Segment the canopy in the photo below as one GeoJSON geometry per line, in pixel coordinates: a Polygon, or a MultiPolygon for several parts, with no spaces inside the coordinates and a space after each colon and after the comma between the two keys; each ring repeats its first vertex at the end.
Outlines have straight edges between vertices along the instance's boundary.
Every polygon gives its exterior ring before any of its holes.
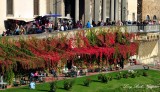
{"type": "Polygon", "coordinates": [[[48,17],[60,17],[62,15],[58,14],[48,14],[44,16],[48,17]]]}
{"type": "Polygon", "coordinates": [[[29,22],[35,20],[32,18],[7,18],[11,20],[16,20],[20,21],[29,22]]]}
{"type": "Polygon", "coordinates": [[[67,17],[57,17],[60,19],[71,19],[73,18],[67,17]]]}

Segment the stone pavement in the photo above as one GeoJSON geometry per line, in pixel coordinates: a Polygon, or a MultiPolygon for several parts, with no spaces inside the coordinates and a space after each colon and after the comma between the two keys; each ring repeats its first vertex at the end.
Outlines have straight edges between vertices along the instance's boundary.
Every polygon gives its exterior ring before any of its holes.
{"type": "MultiPolygon", "coordinates": [[[[99,72],[97,72],[87,73],[86,76],[96,75],[102,73],[108,73],[121,71],[126,70],[133,70],[140,69],[144,69],[143,65],[132,65],[132,67],[129,63],[125,65],[124,68],[124,69],[117,70],[113,71],[99,72]]],[[[58,80],[69,79],[73,77],[64,77],[63,75],[59,75],[61,76],[58,76],[58,80]]],[[[154,70],[158,70],[160,69],[149,68],[154,70]]],[[[80,77],[86,77],[84,76],[77,76],[80,77]]],[[[74,78],[75,78],[75,77],[74,76],[74,78]]]]}

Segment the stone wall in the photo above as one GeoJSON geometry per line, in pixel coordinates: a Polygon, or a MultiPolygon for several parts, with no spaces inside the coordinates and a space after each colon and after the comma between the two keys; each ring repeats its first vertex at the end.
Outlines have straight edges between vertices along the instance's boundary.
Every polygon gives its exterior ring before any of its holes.
{"type": "Polygon", "coordinates": [[[148,41],[146,42],[141,42],[139,45],[139,47],[137,59],[140,63],[147,64],[152,64],[156,61],[158,60],[158,52],[159,48],[158,41],[148,41]]]}
{"type": "Polygon", "coordinates": [[[160,0],[143,0],[142,5],[142,20],[145,20],[147,15],[149,15],[151,20],[152,20],[154,15],[156,15],[158,20],[159,18],[160,20],[160,9],[159,11],[160,7],[160,0]]]}

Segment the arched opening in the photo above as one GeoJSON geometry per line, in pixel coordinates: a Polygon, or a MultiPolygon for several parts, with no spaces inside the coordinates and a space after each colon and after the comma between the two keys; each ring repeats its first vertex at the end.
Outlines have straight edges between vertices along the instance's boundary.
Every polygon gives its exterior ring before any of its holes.
{"type": "Polygon", "coordinates": [[[153,20],[157,20],[157,18],[155,14],[153,17],[153,20]]]}
{"type": "Polygon", "coordinates": [[[146,17],[146,21],[149,21],[150,20],[150,16],[148,14],[146,17]]]}

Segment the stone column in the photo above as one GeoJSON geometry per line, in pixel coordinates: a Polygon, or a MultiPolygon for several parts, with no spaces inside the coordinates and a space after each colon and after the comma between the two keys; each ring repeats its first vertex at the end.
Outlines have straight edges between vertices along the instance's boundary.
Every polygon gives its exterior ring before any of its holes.
{"type": "Polygon", "coordinates": [[[84,16],[85,16],[84,20],[84,24],[85,26],[88,21],[92,22],[91,21],[90,16],[91,16],[90,11],[90,0],[84,0],[85,2],[85,7],[84,16]]]}
{"type": "Polygon", "coordinates": [[[75,0],[75,21],[79,21],[79,0],[75,0]]]}
{"type": "Polygon", "coordinates": [[[118,21],[119,19],[119,0],[115,0],[115,6],[116,4],[115,9],[115,21],[118,21]]]}
{"type": "Polygon", "coordinates": [[[106,8],[107,3],[106,0],[103,0],[103,21],[106,22],[106,17],[107,11],[106,13],[107,6],[106,8]]]}
{"type": "Polygon", "coordinates": [[[114,15],[115,17],[114,12],[114,7],[115,9],[114,4],[115,3],[114,0],[111,0],[111,17],[110,15],[111,21],[114,21],[114,15]]]}
{"type": "Polygon", "coordinates": [[[95,0],[95,22],[98,23],[98,21],[101,21],[101,17],[100,14],[101,16],[100,12],[100,8],[101,4],[100,6],[100,0],[95,0]]]}
{"type": "Polygon", "coordinates": [[[110,18],[110,5],[111,7],[110,2],[112,0],[106,0],[106,17],[109,18],[110,18]]]}
{"type": "Polygon", "coordinates": [[[123,0],[121,1],[122,5],[121,9],[122,11],[122,21],[127,21],[127,13],[128,9],[127,0],[123,0]]]}

